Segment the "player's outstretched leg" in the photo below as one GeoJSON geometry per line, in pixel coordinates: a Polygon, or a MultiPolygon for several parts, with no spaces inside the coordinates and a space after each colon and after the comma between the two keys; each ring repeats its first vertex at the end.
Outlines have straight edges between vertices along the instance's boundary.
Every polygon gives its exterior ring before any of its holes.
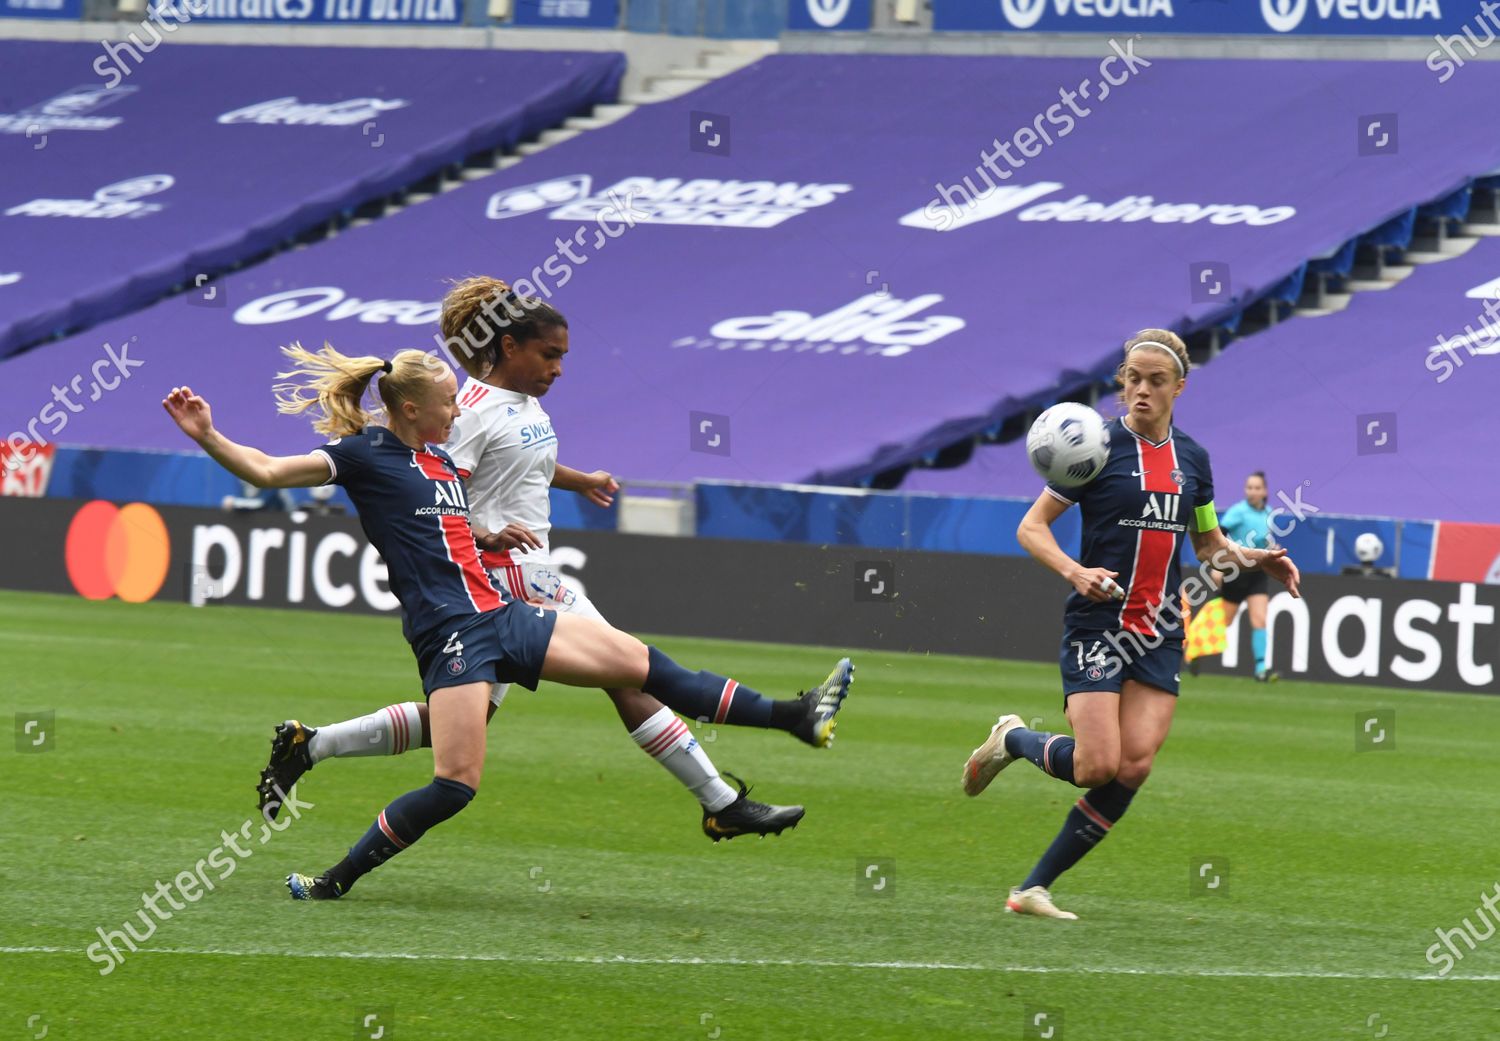
{"type": "Polygon", "coordinates": [[[285,881],[294,900],[335,899],[345,895],[359,878],[411,846],[430,829],[457,814],[473,799],[482,770],[485,744],[485,720],[490,694],[489,683],[475,683],[433,691],[429,716],[434,750],[434,779],[429,785],[402,795],[383,809],[369,829],[338,863],[317,877],[294,873],[285,881]]]}
{"type": "Polygon", "coordinates": [[[427,739],[423,708],[412,701],[388,706],[368,715],[316,728],[305,726],[296,720],[288,720],[275,728],[269,762],[261,773],[257,789],[260,810],[273,820],[280,806],[277,790],[288,793],[302,776],[325,758],[398,755],[424,745],[427,739]]]}
{"type": "Polygon", "coordinates": [[[643,690],[682,715],[721,725],[734,725],[786,730],[814,747],[826,747],[833,741],[836,717],[853,681],[854,667],[848,658],[841,659],[825,681],[793,699],[772,700],[730,678],[705,671],[689,672],[654,646],[648,648],[649,668],[643,690]]]}
{"type": "Polygon", "coordinates": [[[735,781],[739,790],[732,803],[716,811],[704,810],[702,826],[704,834],[715,842],[748,834],[780,834],[785,828],[795,827],[805,813],[803,806],[781,806],[765,804],[749,799],[750,788],[735,775],[726,775],[735,781]]]}

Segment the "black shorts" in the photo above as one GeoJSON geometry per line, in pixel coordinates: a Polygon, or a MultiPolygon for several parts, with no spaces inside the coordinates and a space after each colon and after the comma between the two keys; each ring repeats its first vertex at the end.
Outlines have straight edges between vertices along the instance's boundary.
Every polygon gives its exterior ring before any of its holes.
{"type": "Polygon", "coordinates": [[[1221,595],[1225,603],[1242,604],[1249,596],[1259,594],[1264,595],[1268,593],[1268,578],[1262,570],[1243,570],[1236,578],[1222,585],[1221,595]]]}
{"type": "Polygon", "coordinates": [[[1082,692],[1119,692],[1125,680],[1132,679],[1174,695],[1179,693],[1183,645],[1181,636],[1156,643],[1131,634],[1081,630],[1066,628],[1060,649],[1060,664],[1064,693],[1064,705],[1071,694],[1082,692]]]}
{"type": "Polygon", "coordinates": [[[518,683],[530,690],[536,690],[549,643],[557,621],[557,612],[512,601],[501,608],[455,620],[424,640],[415,649],[425,695],[438,689],[478,682],[518,683]]]}

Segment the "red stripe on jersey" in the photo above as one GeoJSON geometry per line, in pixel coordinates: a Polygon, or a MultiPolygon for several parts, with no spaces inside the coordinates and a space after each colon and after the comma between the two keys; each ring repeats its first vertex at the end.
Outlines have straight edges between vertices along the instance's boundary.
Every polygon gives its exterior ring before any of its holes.
{"type": "Polygon", "coordinates": [[[510,550],[498,551],[487,551],[481,551],[481,561],[487,570],[503,569],[512,565],[513,561],[510,550]]]}
{"type": "MultiPolygon", "coordinates": [[[[1177,533],[1168,530],[1138,529],[1136,548],[1129,588],[1119,617],[1122,630],[1150,636],[1157,635],[1155,620],[1166,593],[1167,576],[1178,547],[1177,533]]],[[[1177,466],[1175,448],[1170,438],[1162,446],[1155,446],[1136,435],[1138,462],[1137,469],[1143,491],[1164,495],[1180,494],[1180,488],[1170,477],[1177,466]]]]}
{"type": "Polygon", "coordinates": [[[489,387],[481,383],[471,381],[464,390],[459,402],[461,407],[471,407],[483,399],[489,392],[489,387]]]}
{"type": "Polygon", "coordinates": [[[417,466],[425,476],[433,480],[444,481],[452,480],[455,475],[446,469],[442,460],[428,452],[424,451],[413,451],[413,459],[417,466]]]}
{"type": "MultiPolygon", "coordinates": [[[[481,562],[480,554],[467,519],[456,515],[443,515],[439,519],[448,557],[459,567],[470,601],[478,613],[503,607],[503,600],[491,582],[481,562]]],[[[413,461],[425,476],[436,481],[450,481],[454,476],[440,458],[425,451],[413,451],[413,461]]]]}
{"type": "Polygon", "coordinates": [[[469,597],[476,611],[483,612],[497,609],[503,606],[502,598],[491,582],[480,562],[478,550],[467,521],[463,516],[445,515],[440,518],[444,539],[449,557],[459,566],[469,597]]]}

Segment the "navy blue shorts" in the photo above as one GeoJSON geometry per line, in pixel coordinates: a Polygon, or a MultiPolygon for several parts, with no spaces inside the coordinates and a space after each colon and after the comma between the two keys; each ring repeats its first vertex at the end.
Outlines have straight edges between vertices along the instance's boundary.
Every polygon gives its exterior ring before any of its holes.
{"type": "Polygon", "coordinates": [[[456,619],[415,647],[424,691],[428,696],[437,689],[477,682],[517,683],[533,691],[538,684],[545,656],[556,623],[557,613],[515,601],[495,610],[456,619]]]}
{"type": "Polygon", "coordinates": [[[1065,703],[1068,695],[1085,691],[1120,691],[1124,680],[1133,679],[1174,695],[1178,694],[1183,651],[1181,637],[1164,641],[1152,648],[1151,641],[1130,633],[1067,629],[1064,633],[1060,650],[1060,661],[1065,703]]]}

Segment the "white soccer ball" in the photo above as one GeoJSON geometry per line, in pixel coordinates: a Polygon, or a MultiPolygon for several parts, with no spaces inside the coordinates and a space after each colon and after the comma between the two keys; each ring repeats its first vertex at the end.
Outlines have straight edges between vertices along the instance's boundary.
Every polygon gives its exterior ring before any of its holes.
{"type": "Polygon", "coordinates": [[[1094,479],[1106,464],[1109,454],[1109,434],[1103,419],[1095,409],[1081,403],[1065,402],[1053,406],[1040,414],[1029,431],[1026,443],[1027,454],[1033,468],[1048,481],[1064,487],[1081,486],[1094,479]]]}
{"type": "Polygon", "coordinates": [[[1357,536],[1354,545],[1355,555],[1360,562],[1367,564],[1372,564],[1382,556],[1384,547],[1382,541],[1377,534],[1370,532],[1364,532],[1357,536]]]}

